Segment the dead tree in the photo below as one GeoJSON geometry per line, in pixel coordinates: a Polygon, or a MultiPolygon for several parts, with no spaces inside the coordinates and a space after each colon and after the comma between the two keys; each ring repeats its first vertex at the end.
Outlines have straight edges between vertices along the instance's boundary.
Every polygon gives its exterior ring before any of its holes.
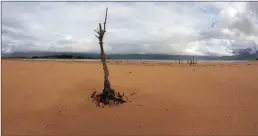
{"type": "Polygon", "coordinates": [[[193,57],[193,64],[197,64],[195,63],[197,62],[194,56],[193,57]]]}
{"type": "Polygon", "coordinates": [[[98,38],[100,47],[100,58],[103,66],[104,76],[104,86],[103,90],[101,94],[96,94],[96,90],[92,95],[91,98],[92,98],[95,103],[96,101],[97,106],[100,106],[100,104],[103,104],[103,106],[108,105],[110,106],[115,105],[121,104],[125,102],[127,102],[123,99],[124,95],[122,95],[118,92],[117,94],[114,89],[111,88],[111,85],[109,79],[109,72],[106,61],[106,57],[103,46],[103,39],[106,32],[106,25],[108,8],[106,8],[105,21],[104,19],[103,28],[100,22],[99,24],[99,28],[96,29],[98,30],[94,30],[97,34],[98,35],[94,35],[98,38]]]}
{"type": "Polygon", "coordinates": [[[189,62],[188,62],[190,66],[193,64],[197,64],[197,61],[194,56],[190,56],[189,62]]]}
{"type": "Polygon", "coordinates": [[[193,63],[193,61],[191,55],[190,58],[190,67],[193,63]]]}

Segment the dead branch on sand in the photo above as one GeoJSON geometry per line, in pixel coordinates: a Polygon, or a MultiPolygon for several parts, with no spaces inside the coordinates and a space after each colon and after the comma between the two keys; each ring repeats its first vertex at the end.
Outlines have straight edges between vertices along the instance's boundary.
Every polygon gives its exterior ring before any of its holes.
{"type": "Polygon", "coordinates": [[[106,105],[112,106],[120,104],[127,102],[124,98],[124,93],[122,96],[119,92],[115,92],[115,90],[111,88],[111,85],[109,79],[109,71],[106,62],[106,57],[103,46],[103,41],[104,35],[106,31],[106,25],[108,8],[106,8],[106,12],[104,24],[103,23],[104,27],[103,28],[100,22],[99,25],[99,29],[95,30],[94,30],[97,34],[98,35],[94,35],[98,38],[100,47],[101,54],[100,55],[101,61],[103,65],[104,75],[104,88],[101,94],[97,94],[97,93],[95,90],[91,96],[93,102],[95,102],[99,108],[101,103],[103,107],[106,105]]]}

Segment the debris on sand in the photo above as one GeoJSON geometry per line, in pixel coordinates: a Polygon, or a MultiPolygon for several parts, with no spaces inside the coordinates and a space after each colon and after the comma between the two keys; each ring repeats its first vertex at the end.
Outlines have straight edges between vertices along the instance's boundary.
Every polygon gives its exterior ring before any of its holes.
{"type": "Polygon", "coordinates": [[[132,96],[136,94],[137,93],[133,93],[129,96],[132,96]]]}

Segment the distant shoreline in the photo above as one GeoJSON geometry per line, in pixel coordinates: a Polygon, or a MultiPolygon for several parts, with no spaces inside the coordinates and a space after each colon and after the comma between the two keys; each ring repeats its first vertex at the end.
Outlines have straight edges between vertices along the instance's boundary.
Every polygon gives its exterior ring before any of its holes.
{"type": "MultiPolygon", "coordinates": [[[[164,60],[146,59],[107,59],[107,62],[116,62],[131,63],[135,63],[133,62],[140,63],[171,63],[178,64],[178,60],[164,60]]],[[[14,58],[2,58],[2,60],[15,60],[32,61],[48,61],[71,62],[101,62],[100,59],[39,59],[32,59],[14,58]]],[[[226,63],[241,62],[245,62],[250,61],[252,60],[198,60],[197,64],[198,63],[226,63]]],[[[187,64],[187,60],[181,60],[181,64],[187,64]]]]}

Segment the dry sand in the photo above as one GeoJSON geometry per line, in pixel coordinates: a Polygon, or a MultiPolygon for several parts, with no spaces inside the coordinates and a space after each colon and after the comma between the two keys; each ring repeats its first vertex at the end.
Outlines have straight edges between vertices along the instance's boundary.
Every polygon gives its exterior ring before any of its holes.
{"type": "Polygon", "coordinates": [[[40,136],[55,135],[62,136],[67,135],[71,136],[86,135],[183,135],[258,135],[258,62],[197,64],[196,66],[189,67],[188,65],[168,64],[118,64],[110,63],[109,66],[111,76],[110,79],[113,88],[128,95],[135,92],[136,94],[130,99],[134,99],[131,103],[127,103],[118,107],[110,108],[97,108],[91,103],[90,96],[94,89],[101,91],[103,84],[103,73],[101,64],[94,62],[66,62],[2,60],[2,133],[4,136],[19,135],[27,135],[40,136]]]}

